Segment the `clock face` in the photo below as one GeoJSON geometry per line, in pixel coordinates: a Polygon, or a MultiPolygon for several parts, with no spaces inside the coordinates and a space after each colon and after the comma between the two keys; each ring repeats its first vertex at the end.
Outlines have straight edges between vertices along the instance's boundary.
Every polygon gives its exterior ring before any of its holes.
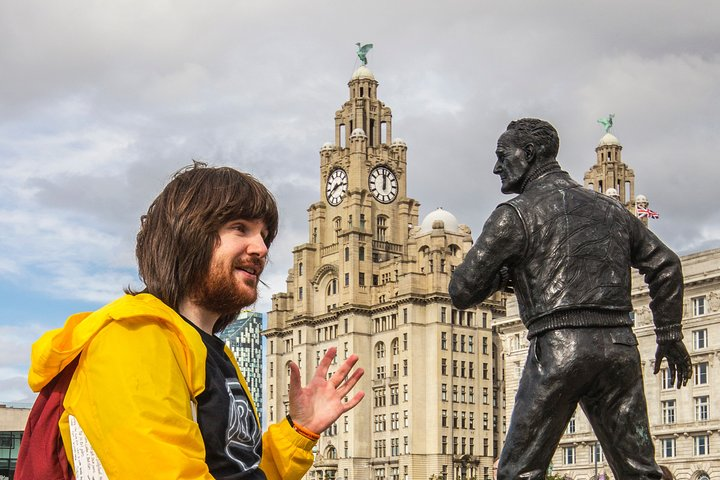
{"type": "Polygon", "coordinates": [[[388,167],[382,166],[378,166],[373,169],[370,174],[368,179],[370,191],[375,198],[382,203],[391,203],[397,195],[398,191],[398,182],[396,176],[388,167]]]}
{"type": "Polygon", "coordinates": [[[341,203],[341,202],[344,197],[348,187],[348,180],[347,173],[341,168],[336,168],[329,174],[326,184],[326,197],[329,204],[335,206],[341,203]]]}

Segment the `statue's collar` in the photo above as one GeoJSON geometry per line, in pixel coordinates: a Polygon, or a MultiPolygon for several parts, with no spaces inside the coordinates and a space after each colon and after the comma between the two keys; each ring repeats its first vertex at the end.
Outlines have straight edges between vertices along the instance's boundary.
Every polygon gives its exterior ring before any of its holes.
{"type": "Polygon", "coordinates": [[[561,171],[561,168],[557,161],[551,161],[551,162],[539,167],[533,171],[528,174],[525,178],[521,187],[521,193],[524,192],[528,185],[535,180],[547,174],[552,172],[561,171]]]}

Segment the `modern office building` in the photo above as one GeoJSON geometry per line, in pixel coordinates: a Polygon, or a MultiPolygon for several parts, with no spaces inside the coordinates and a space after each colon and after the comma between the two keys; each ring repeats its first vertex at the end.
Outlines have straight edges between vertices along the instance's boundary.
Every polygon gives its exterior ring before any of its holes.
{"type": "Polygon", "coordinates": [[[338,358],[331,371],[352,353],[358,353],[367,372],[355,390],[365,390],[366,398],[354,409],[341,417],[322,437],[308,478],[353,480],[468,479],[489,479],[498,444],[499,416],[492,402],[499,383],[493,381],[493,342],[490,322],[505,309],[500,295],[475,308],[458,311],[452,307],[447,289],[451,273],[472,245],[471,231],[449,212],[438,208],[419,221],[419,203],[407,194],[408,171],[412,166],[405,141],[393,137],[392,112],[378,97],[378,83],[370,69],[362,65],[349,80],[349,98],[334,116],[334,140],[321,146],[319,162],[319,200],[309,206],[308,241],[293,248],[294,261],[287,278],[287,291],[273,295],[267,330],[267,385],[264,409],[269,424],[281,420],[288,410],[288,362],[297,362],[306,383],[329,347],[337,347],[338,358]]]}
{"type": "MultiPolygon", "coordinates": [[[[656,343],[648,289],[641,276],[635,272],[632,281],[632,300],[634,308],[635,332],[639,343],[650,426],[658,463],[667,466],[677,480],[706,480],[720,476],[720,394],[720,338],[720,248],[681,257],[685,286],[683,321],[684,340],[694,365],[693,377],[685,388],[678,390],[670,386],[667,367],[661,367],[660,374],[654,376],[656,343]]],[[[579,408],[568,425],[552,462],[553,473],[577,480],[613,477],[589,423],[579,408]]],[[[647,198],[634,195],[634,173],[622,162],[620,141],[609,132],[601,140],[596,150],[597,162],[584,176],[586,186],[615,197],[636,215],[638,206],[647,208],[647,198]]],[[[519,381],[528,351],[525,328],[520,320],[515,299],[511,296],[507,302],[507,317],[496,319],[493,327],[499,336],[500,353],[505,371],[505,394],[508,423],[519,381]]],[[[644,219],[647,226],[647,214],[644,219]]]]}
{"type": "Polygon", "coordinates": [[[223,340],[233,353],[246,380],[257,409],[262,425],[263,419],[263,357],[261,335],[263,328],[263,315],[256,312],[244,311],[218,335],[223,340]]]}
{"type": "Polygon", "coordinates": [[[13,408],[0,403],[0,480],[13,479],[16,467],[16,463],[19,451],[20,443],[30,411],[30,408],[13,408]]]}

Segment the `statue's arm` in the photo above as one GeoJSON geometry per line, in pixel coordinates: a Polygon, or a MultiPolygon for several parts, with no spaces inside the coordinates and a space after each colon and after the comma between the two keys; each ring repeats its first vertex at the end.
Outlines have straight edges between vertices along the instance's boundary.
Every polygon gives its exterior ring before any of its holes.
{"type": "Polygon", "coordinates": [[[658,346],[656,353],[654,373],[657,374],[660,370],[663,359],[667,360],[667,364],[670,374],[670,384],[677,383],[677,388],[686,385],[692,374],[692,365],[690,357],[684,344],[681,324],[683,295],[683,279],[680,258],[637,220],[636,225],[641,225],[635,230],[636,246],[633,252],[633,266],[639,269],[648,286],[651,299],[650,308],[652,312],[658,346]]]}
{"type": "Polygon", "coordinates": [[[681,264],[679,257],[638,220],[633,218],[635,226],[635,246],[632,253],[632,265],[639,270],[648,286],[651,299],[649,306],[653,314],[653,320],[656,328],[657,342],[661,344],[683,339],[681,328],[683,293],[683,278],[681,264]]]}
{"type": "Polygon", "coordinates": [[[486,222],[479,237],[462,262],[453,272],[449,287],[449,292],[454,305],[460,309],[468,308],[484,300],[500,288],[502,282],[500,272],[502,267],[506,266],[524,250],[526,241],[523,225],[517,213],[513,208],[506,205],[502,205],[495,209],[486,222]]]}

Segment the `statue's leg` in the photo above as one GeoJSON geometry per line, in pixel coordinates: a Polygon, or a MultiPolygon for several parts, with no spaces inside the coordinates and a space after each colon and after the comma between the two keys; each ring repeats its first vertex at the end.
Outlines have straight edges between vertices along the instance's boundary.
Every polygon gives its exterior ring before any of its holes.
{"type": "Polygon", "coordinates": [[[571,330],[554,330],[532,339],[524,370],[522,374],[506,439],[500,458],[498,470],[498,480],[515,480],[520,479],[535,480],[544,479],[549,463],[566,426],[576,407],[580,394],[576,389],[579,380],[573,376],[573,370],[576,342],[568,341],[567,335],[575,335],[571,330]]]}
{"type": "Polygon", "coordinates": [[[639,354],[635,338],[629,326],[612,329],[597,329],[603,331],[602,341],[596,347],[604,352],[603,359],[598,359],[598,373],[595,386],[581,399],[580,403],[590,422],[617,480],[652,479],[661,479],[661,472],[654,459],[655,455],[654,446],[650,435],[639,354]]]}

